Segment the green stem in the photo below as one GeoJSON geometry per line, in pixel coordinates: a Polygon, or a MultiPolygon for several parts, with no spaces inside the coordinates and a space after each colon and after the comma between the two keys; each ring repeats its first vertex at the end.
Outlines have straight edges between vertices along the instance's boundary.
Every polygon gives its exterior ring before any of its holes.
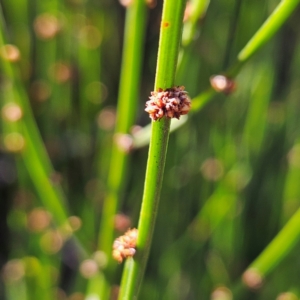
{"type": "Polygon", "coordinates": [[[250,265],[248,269],[254,269],[263,277],[270,273],[272,269],[276,267],[283,258],[287,256],[290,251],[292,250],[294,245],[299,241],[300,235],[300,208],[297,211],[273,240],[254,262],[250,265]]]}
{"type": "MultiPolygon", "coordinates": [[[[145,1],[141,0],[136,0],[128,7],[126,15],[125,34],[124,41],[121,73],[119,95],[117,113],[117,122],[115,132],[117,134],[128,134],[135,121],[136,111],[138,96],[142,57],[146,15],[146,8],[145,1]]],[[[128,154],[115,143],[113,143],[108,178],[108,193],[104,203],[101,223],[99,235],[99,249],[103,250],[110,258],[112,249],[112,245],[114,234],[114,218],[116,213],[119,198],[126,172],[126,168],[128,160],[128,154]]]]}
{"type": "MultiPolygon", "coordinates": [[[[143,198],[138,228],[139,232],[137,242],[137,254],[135,259],[128,259],[125,265],[119,299],[137,299],[138,294],[142,281],[149,254],[158,208],[163,177],[168,142],[170,125],[170,119],[164,118],[157,122],[152,122],[152,132],[149,149],[143,198]]],[[[164,2],[162,18],[156,74],[155,89],[173,87],[181,36],[183,15],[185,4],[185,0],[180,0],[176,1],[170,0],[164,2]]]]}

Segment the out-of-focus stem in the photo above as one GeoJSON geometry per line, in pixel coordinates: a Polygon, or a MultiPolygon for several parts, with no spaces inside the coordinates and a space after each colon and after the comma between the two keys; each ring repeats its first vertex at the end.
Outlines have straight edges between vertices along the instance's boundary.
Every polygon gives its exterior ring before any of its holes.
{"type": "Polygon", "coordinates": [[[146,5],[144,0],[136,0],[127,8],[126,17],[125,32],[119,92],[118,106],[117,111],[117,121],[115,131],[115,140],[112,147],[107,185],[108,191],[104,202],[100,227],[98,244],[100,249],[106,253],[110,258],[112,249],[112,244],[114,236],[114,219],[117,209],[121,192],[126,176],[126,170],[128,159],[128,152],[117,142],[117,138],[129,133],[130,129],[134,124],[138,99],[140,77],[145,29],[146,15],[146,5]]]}

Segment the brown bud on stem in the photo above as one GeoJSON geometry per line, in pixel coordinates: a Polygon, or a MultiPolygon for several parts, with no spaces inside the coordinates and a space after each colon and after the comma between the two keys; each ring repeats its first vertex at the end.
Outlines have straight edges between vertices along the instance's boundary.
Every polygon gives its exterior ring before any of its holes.
{"type": "Polygon", "coordinates": [[[151,92],[150,100],[146,102],[146,106],[145,110],[149,113],[150,118],[155,121],[160,119],[164,117],[164,116],[170,118],[175,118],[179,119],[181,115],[186,115],[189,111],[191,106],[191,102],[188,96],[186,91],[184,91],[184,86],[175,86],[177,87],[169,88],[164,90],[159,88],[158,91],[151,92]]]}
{"type": "Polygon", "coordinates": [[[136,244],[138,232],[138,230],[134,228],[129,230],[124,234],[116,239],[115,240],[113,244],[113,250],[112,254],[114,259],[121,263],[125,258],[134,256],[134,255],[136,251],[135,246],[136,248],[136,244]]]}

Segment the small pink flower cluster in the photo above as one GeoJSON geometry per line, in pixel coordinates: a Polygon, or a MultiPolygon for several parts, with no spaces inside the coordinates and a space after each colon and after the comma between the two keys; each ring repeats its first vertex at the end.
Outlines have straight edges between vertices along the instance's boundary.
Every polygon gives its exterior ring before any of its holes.
{"type": "Polygon", "coordinates": [[[184,91],[184,86],[178,86],[164,90],[160,88],[158,91],[151,92],[150,100],[146,102],[146,106],[145,110],[149,113],[150,118],[155,121],[160,119],[165,116],[169,118],[175,118],[179,119],[181,115],[186,115],[189,111],[191,106],[191,102],[188,96],[186,91],[184,91]]]}
{"type": "Polygon", "coordinates": [[[124,259],[128,257],[132,257],[136,252],[135,248],[137,239],[138,231],[136,228],[135,228],[128,230],[125,234],[115,239],[115,240],[113,244],[113,250],[112,255],[114,259],[121,263],[124,259]]]}

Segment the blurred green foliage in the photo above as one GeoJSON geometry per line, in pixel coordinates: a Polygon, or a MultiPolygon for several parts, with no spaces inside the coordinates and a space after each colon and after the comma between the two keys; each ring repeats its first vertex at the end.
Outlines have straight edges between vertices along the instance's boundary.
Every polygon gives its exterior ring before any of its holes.
{"type": "MultiPolygon", "coordinates": [[[[98,282],[108,282],[112,288],[111,299],[115,299],[121,275],[122,265],[106,268],[107,257],[98,248],[98,236],[103,202],[107,193],[107,177],[115,123],[121,63],[125,9],[117,1],[73,0],[0,0],[3,17],[1,27],[0,95],[1,113],[0,183],[0,262],[2,270],[0,290],[0,298],[9,300],[38,299],[99,299],[97,295],[86,297],[88,279],[95,278],[95,290],[103,288],[98,282]],[[17,47],[3,50],[4,44],[11,44],[17,47]],[[7,57],[8,49],[12,56],[7,57]]],[[[243,66],[236,79],[236,91],[229,95],[219,93],[201,110],[192,114],[187,122],[170,135],[166,166],[157,223],[140,299],[239,299],[276,300],[299,299],[300,261],[297,239],[293,240],[292,250],[282,259],[274,262],[263,283],[255,281],[255,276],[241,280],[243,272],[254,261],[300,207],[300,103],[299,99],[300,77],[299,25],[300,13],[298,8],[273,38],[243,66]]],[[[177,74],[176,84],[185,86],[192,99],[207,89],[211,75],[221,73],[233,64],[238,54],[278,4],[276,0],[257,1],[224,0],[210,2],[206,13],[197,24],[195,35],[190,44],[183,48],[177,74]]],[[[147,147],[130,151],[128,165],[120,196],[115,230],[120,234],[130,227],[136,226],[142,197],[147,155],[147,147]]],[[[157,5],[148,11],[141,79],[139,90],[136,124],[143,127],[150,122],[143,108],[154,83],[162,1],[157,1],[157,5]]]]}

